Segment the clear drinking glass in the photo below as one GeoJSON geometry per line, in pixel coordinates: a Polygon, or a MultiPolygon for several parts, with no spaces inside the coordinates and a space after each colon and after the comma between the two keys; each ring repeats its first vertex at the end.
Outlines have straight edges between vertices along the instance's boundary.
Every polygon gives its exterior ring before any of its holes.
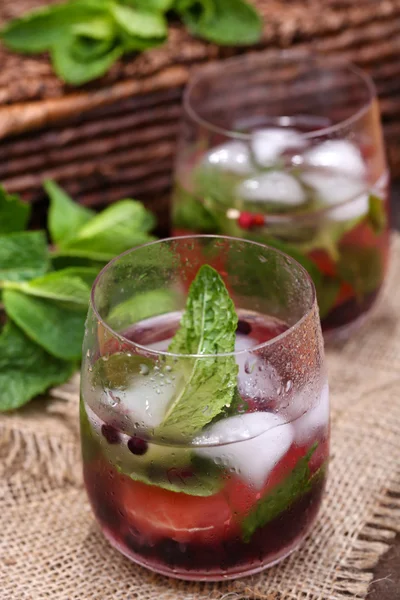
{"type": "Polygon", "coordinates": [[[318,59],[289,52],[272,56],[262,55],[244,56],[200,69],[192,78],[185,93],[183,126],[177,158],[173,202],[173,234],[204,233],[231,235],[271,245],[294,257],[308,270],[316,286],[323,332],[333,337],[347,337],[352,328],[360,322],[372,306],[380,290],[387,268],[389,244],[388,193],[389,178],[384,150],[378,104],[374,85],[367,75],[351,64],[318,59]]]}
{"type": "Polygon", "coordinates": [[[303,541],[317,516],[323,494],[329,450],[329,397],[322,338],[314,287],[306,271],[296,261],[278,251],[253,242],[224,237],[196,236],[158,241],[129,251],[112,261],[100,274],[93,287],[84,343],[81,408],[81,432],[85,482],[89,499],[102,531],[113,546],[134,561],[157,572],[177,578],[199,580],[220,580],[254,573],[283,559],[303,541]],[[235,353],[188,355],[168,353],[169,342],[178,328],[190,285],[199,268],[206,263],[218,270],[233,300],[239,319],[236,334],[235,353]],[[160,436],[158,427],[184,388],[193,384],[190,408],[169,434],[160,436]],[[233,372],[236,389],[234,401],[213,416],[216,396],[211,374],[220,373],[222,394],[225,374],[233,372]],[[210,377],[196,388],[189,376],[194,365],[210,377]],[[199,414],[210,414],[207,425],[199,429],[196,425],[199,414]]]}

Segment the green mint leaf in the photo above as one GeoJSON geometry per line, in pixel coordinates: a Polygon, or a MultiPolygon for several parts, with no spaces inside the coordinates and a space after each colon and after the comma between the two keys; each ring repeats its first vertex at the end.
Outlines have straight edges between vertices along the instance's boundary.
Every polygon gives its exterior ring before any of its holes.
{"type": "Polygon", "coordinates": [[[64,302],[72,303],[87,308],[89,302],[90,292],[90,287],[79,277],[71,273],[71,268],[59,271],[50,273],[38,278],[32,280],[28,282],[16,283],[9,285],[5,285],[5,289],[17,289],[28,295],[64,302]]]}
{"type": "Polygon", "coordinates": [[[75,236],[78,230],[95,216],[94,212],[84,207],[73,201],[71,197],[55,182],[51,180],[47,180],[44,184],[44,188],[50,199],[49,218],[48,225],[52,241],[57,244],[62,243],[75,236]]]}
{"type": "Polygon", "coordinates": [[[215,4],[214,0],[176,0],[173,6],[173,10],[184,18],[191,18],[197,22],[202,21],[200,20],[206,21],[210,20],[215,14],[215,4]]]}
{"type": "Polygon", "coordinates": [[[0,237],[0,281],[24,281],[42,275],[48,270],[49,264],[49,257],[46,237],[44,233],[40,231],[38,232],[25,232],[8,234],[0,237]]]}
{"type": "Polygon", "coordinates": [[[31,53],[40,53],[50,49],[68,34],[71,25],[89,21],[103,14],[108,3],[104,0],[76,0],[60,4],[56,4],[33,11],[20,18],[12,20],[1,32],[2,41],[10,49],[18,52],[31,53]]]}
{"type": "Polygon", "coordinates": [[[147,233],[154,225],[155,220],[152,214],[139,202],[127,199],[114,204],[104,210],[96,216],[79,230],[75,237],[60,245],[59,254],[82,257],[102,261],[109,261],[115,256],[133,247],[150,241],[154,238],[147,233]]]}
{"type": "Polygon", "coordinates": [[[30,205],[21,201],[20,197],[16,194],[8,194],[1,185],[0,188],[0,234],[5,234],[23,231],[26,227],[31,213],[31,209],[30,205]]]}
{"type": "Polygon", "coordinates": [[[383,200],[374,194],[370,194],[369,199],[369,203],[368,220],[371,227],[373,231],[376,235],[380,235],[385,229],[387,224],[387,218],[386,214],[385,207],[383,200]]]}
{"type": "Polygon", "coordinates": [[[53,356],[66,360],[75,360],[80,358],[86,317],[86,308],[82,311],[83,307],[73,308],[62,303],[27,295],[18,290],[5,289],[3,293],[3,301],[7,315],[23,330],[26,335],[53,356]]]}
{"type": "MultiPolygon", "coordinates": [[[[204,460],[203,465],[194,455],[187,465],[174,466],[174,458],[169,454],[170,460],[167,467],[165,465],[158,465],[152,461],[153,465],[149,464],[147,469],[141,470],[130,467],[129,472],[125,472],[123,467],[117,467],[119,471],[131,477],[133,480],[140,481],[148,485],[155,486],[177,493],[183,493],[191,496],[204,497],[208,497],[213,495],[220,491],[223,486],[223,482],[220,471],[213,462],[204,460]]],[[[176,448],[173,453],[179,452],[176,448]]]]}
{"type": "Polygon", "coordinates": [[[114,307],[109,314],[107,320],[111,327],[118,331],[122,331],[129,326],[135,323],[149,318],[155,316],[172,312],[175,310],[177,305],[175,295],[170,290],[164,289],[159,289],[140,293],[114,307]]]}
{"type": "Polygon", "coordinates": [[[200,18],[197,11],[189,10],[183,14],[183,18],[191,33],[204,38],[220,45],[248,45],[257,43],[261,39],[262,31],[262,20],[254,7],[244,0],[214,0],[214,15],[205,18],[204,12],[200,12],[200,18]]]}
{"type": "Polygon", "coordinates": [[[111,6],[111,13],[119,27],[130,36],[141,38],[160,38],[165,39],[167,35],[168,31],[167,23],[164,17],[160,14],[147,11],[136,10],[130,7],[114,3],[111,6]]]}
{"type": "Polygon", "coordinates": [[[219,229],[218,223],[212,212],[199,200],[179,186],[177,185],[174,192],[173,215],[173,219],[174,227],[190,231],[195,227],[197,232],[210,233],[217,233],[219,229]]]}
{"type": "Polygon", "coordinates": [[[125,0],[125,4],[131,5],[141,11],[146,11],[154,13],[157,12],[165,13],[173,7],[174,0],[125,0]]]}
{"type": "Polygon", "coordinates": [[[303,458],[299,460],[296,466],[287,478],[273,489],[264,497],[259,500],[255,506],[244,519],[241,526],[243,540],[248,543],[252,536],[257,529],[264,526],[277,517],[284,511],[288,509],[294,502],[311,490],[313,481],[309,466],[310,460],[317,448],[318,444],[317,442],[303,458]]]}
{"type": "MultiPolygon", "coordinates": [[[[165,417],[158,429],[158,434],[162,436],[190,436],[200,430],[227,406],[231,403],[236,387],[238,369],[234,356],[223,357],[212,356],[200,359],[189,357],[179,359],[183,382],[176,396],[169,406],[165,417]]],[[[236,330],[238,320],[233,303],[221,277],[212,267],[205,265],[200,268],[190,288],[185,311],[180,326],[169,348],[169,352],[181,354],[217,354],[233,352],[235,347],[236,330]]]]}
{"type": "Polygon", "coordinates": [[[78,36],[71,34],[60,39],[50,50],[53,66],[56,73],[64,82],[73,85],[78,86],[103,76],[123,53],[122,45],[107,41],[97,41],[89,47],[84,48],[82,41],[78,36]]]}
{"type": "Polygon", "coordinates": [[[384,273],[381,255],[379,249],[375,247],[357,246],[342,246],[339,261],[337,267],[338,276],[344,281],[350,284],[354,290],[357,298],[360,302],[367,295],[378,290],[382,282],[384,273]]]}
{"type": "Polygon", "coordinates": [[[16,409],[24,405],[37,395],[43,393],[50,387],[54,385],[59,385],[67,381],[76,369],[75,363],[62,361],[54,358],[33,342],[16,326],[8,320],[0,336],[0,411],[7,411],[16,409]]]}

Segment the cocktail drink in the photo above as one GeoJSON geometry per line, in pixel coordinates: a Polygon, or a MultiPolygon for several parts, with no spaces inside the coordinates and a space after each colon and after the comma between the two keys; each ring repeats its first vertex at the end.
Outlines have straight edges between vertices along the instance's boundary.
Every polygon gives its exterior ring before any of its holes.
{"type": "Polygon", "coordinates": [[[85,482],[89,499],[102,531],[112,545],[135,562],[163,574],[184,579],[215,580],[238,577],[258,571],[277,562],[294,550],[307,535],[318,513],[324,489],[329,451],[329,395],[324,363],[323,344],[314,287],[306,271],[293,259],[275,250],[253,242],[213,236],[193,236],[161,241],[137,248],[114,260],[104,269],[94,285],[85,338],[82,376],[81,431],[85,482]]]}
{"type": "Polygon", "coordinates": [[[340,63],[329,65],[326,60],[314,60],[283,54],[276,57],[257,56],[240,58],[205,68],[196,74],[187,88],[184,101],[184,120],[176,167],[173,213],[173,234],[202,233],[222,234],[241,237],[274,246],[294,257],[308,270],[316,286],[323,331],[332,337],[346,337],[372,306],[382,285],[387,267],[389,243],[388,202],[388,176],[375,90],[369,78],[352,65],[340,63]]]}

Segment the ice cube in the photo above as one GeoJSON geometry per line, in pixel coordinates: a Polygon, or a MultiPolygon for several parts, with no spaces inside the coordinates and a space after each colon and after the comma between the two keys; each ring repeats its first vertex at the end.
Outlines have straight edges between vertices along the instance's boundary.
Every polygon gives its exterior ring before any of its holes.
{"type": "Polygon", "coordinates": [[[160,425],[165,415],[167,408],[175,395],[179,387],[180,379],[177,375],[173,378],[174,373],[168,373],[168,378],[160,372],[150,371],[147,375],[135,378],[126,390],[116,392],[120,400],[120,409],[128,416],[130,420],[140,424],[141,427],[145,427],[154,428],[160,425]]]}
{"type": "Polygon", "coordinates": [[[269,475],[275,466],[288,451],[293,441],[294,433],[292,425],[286,423],[280,416],[270,413],[255,412],[228,418],[217,422],[209,427],[199,436],[194,439],[194,444],[203,446],[194,451],[200,455],[237,472],[240,477],[257,489],[261,489],[267,480],[269,475]],[[207,443],[214,446],[206,447],[207,443]]]}
{"type": "Polygon", "coordinates": [[[362,178],[366,176],[366,166],[362,158],[361,153],[357,147],[347,140],[328,140],[314,147],[303,154],[303,157],[307,163],[317,167],[331,168],[356,178],[362,178]]]}
{"type": "Polygon", "coordinates": [[[302,416],[293,423],[295,434],[295,442],[300,445],[307,443],[314,436],[316,431],[321,428],[327,428],[329,425],[330,410],[329,399],[329,387],[327,383],[324,383],[319,400],[316,405],[315,405],[302,416]]]}
{"type": "Polygon", "coordinates": [[[302,181],[316,192],[320,200],[330,206],[342,203],[344,204],[329,212],[329,218],[336,221],[344,221],[359,218],[368,213],[369,207],[369,195],[365,191],[365,183],[361,180],[337,173],[317,172],[310,171],[304,172],[301,176],[302,181]]]}
{"type": "Polygon", "coordinates": [[[306,198],[305,192],[300,184],[294,177],[283,171],[270,171],[242,182],[238,187],[237,192],[240,198],[246,200],[244,201],[266,203],[271,202],[290,207],[298,206],[305,202],[306,198]]]}
{"type": "Polygon", "coordinates": [[[249,148],[244,142],[238,141],[232,141],[217,147],[207,153],[203,161],[206,166],[218,167],[222,170],[236,173],[239,175],[248,175],[252,170],[249,148]]]}
{"type": "Polygon", "coordinates": [[[294,129],[282,127],[268,128],[253,131],[251,138],[251,148],[256,161],[259,165],[264,167],[273,166],[282,153],[289,149],[301,149],[305,147],[307,143],[305,137],[294,129]]]}

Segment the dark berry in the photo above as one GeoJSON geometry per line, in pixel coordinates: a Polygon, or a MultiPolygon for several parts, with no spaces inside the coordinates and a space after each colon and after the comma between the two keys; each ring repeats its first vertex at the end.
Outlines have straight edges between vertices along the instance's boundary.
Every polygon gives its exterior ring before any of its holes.
{"type": "Polygon", "coordinates": [[[139,456],[143,455],[147,452],[148,446],[147,442],[144,440],[135,436],[134,436],[129,439],[128,444],[128,448],[134,455],[138,455],[139,456]]]}
{"type": "Polygon", "coordinates": [[[118,444],[120,441],[120,436],[118,431],[115,427],[111,425],[103,424],[101,430],[102,435],[103,435],[109,444],[118,444]]]}
{"type": "Polygon", "coordinates": [[[251,333],[252,329],[251,324],[248,322],[243,320],[239,320],[238,323],[237,328],[237,332],[245,335],[249,335],[251,333]]]}

